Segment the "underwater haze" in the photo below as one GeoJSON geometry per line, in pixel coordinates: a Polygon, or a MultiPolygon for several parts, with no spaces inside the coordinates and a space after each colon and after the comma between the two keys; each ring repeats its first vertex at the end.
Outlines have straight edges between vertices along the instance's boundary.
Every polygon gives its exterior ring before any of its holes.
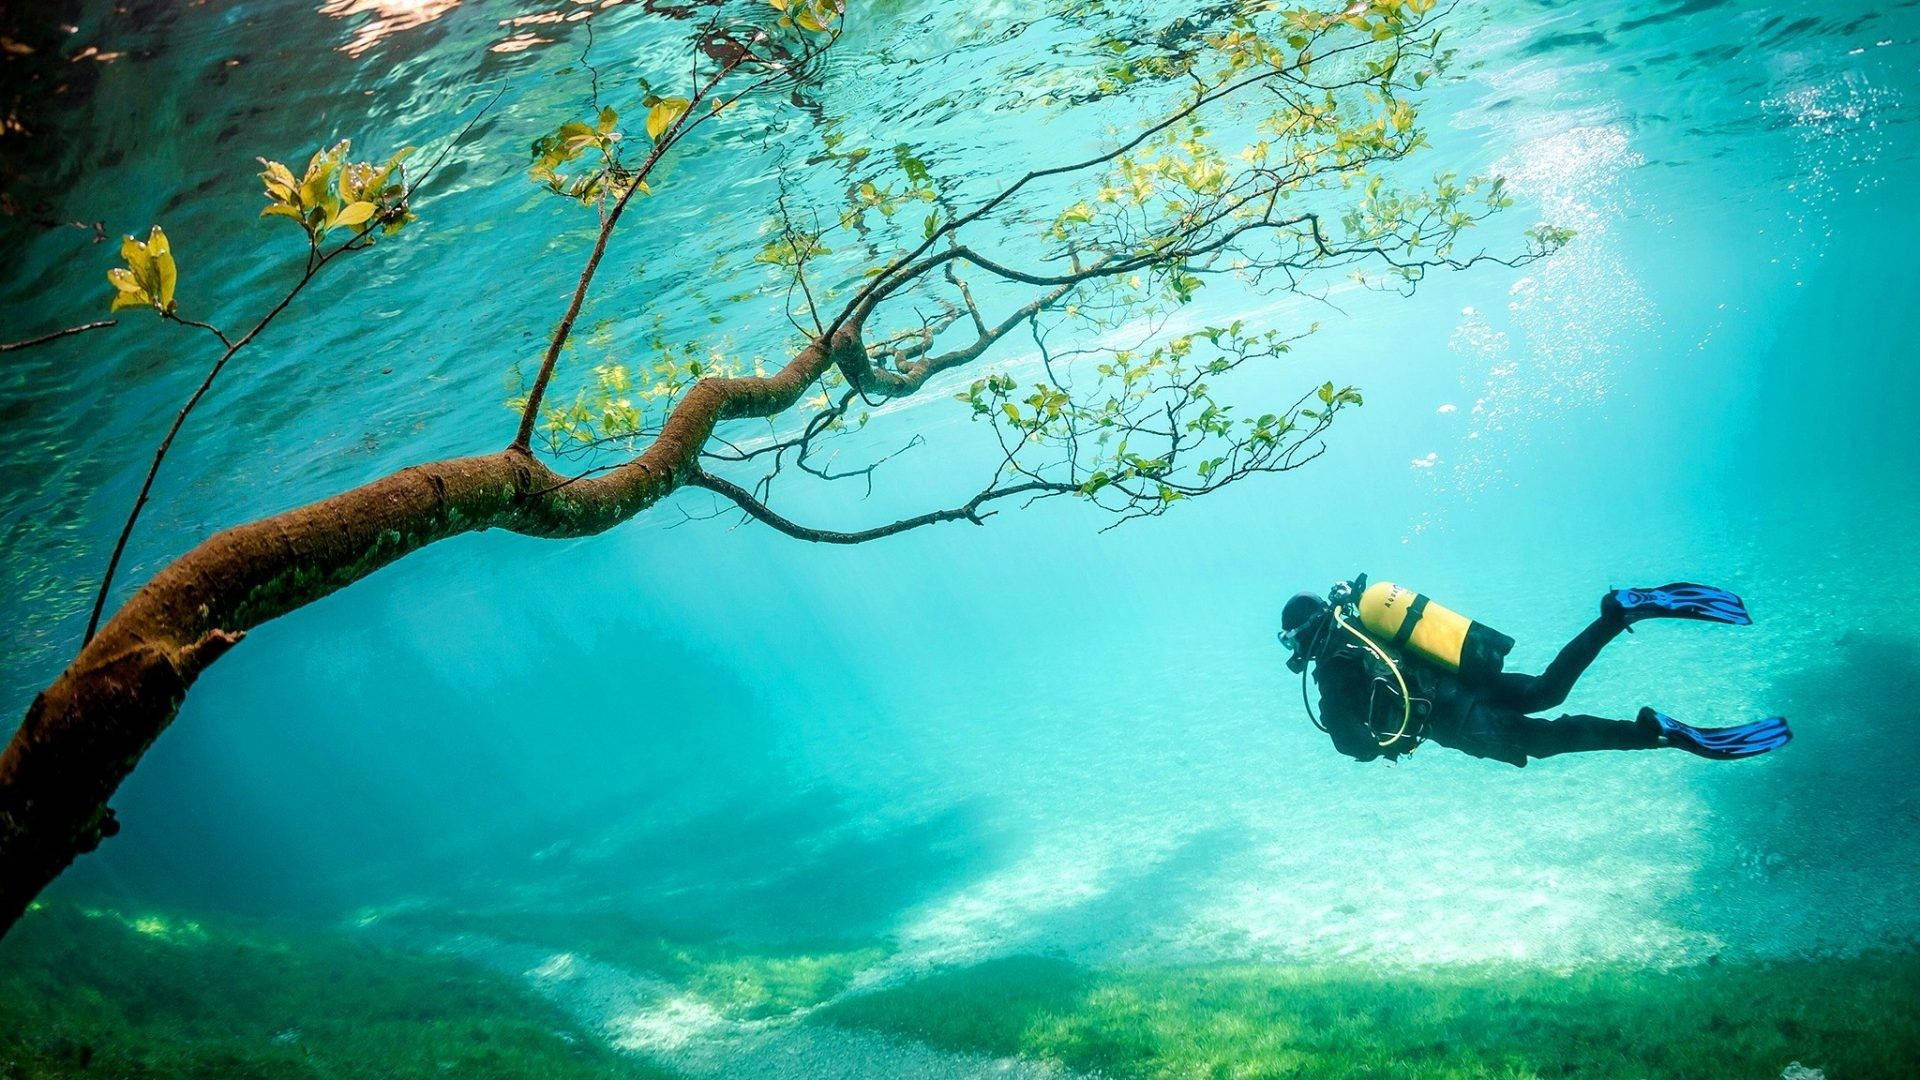
{"type": "MultiPolygon", "coordinates": [[[[1501,174],[1515,205],[1474,229],[1492,247],[1543,221],[1577,233],[1545,260],[1429,274],[1411,298],[1330,281],[1311,297],[1210,281],[1177,318],[1315,332],[1241,390],[1252,412],[1327,382],[1361,389],[1312,461],[1125,524],[1071,497],[845,547],[791,539],[691,490],[597,537],[544,541],[494,530],[444,541],[264,626],[205,674],[112,802],[122,830],[66,872],[0,944],[0,1075],[1084,1076],[1910,1076],[1920,1053],[1920,631],[1905,599],[1920,567],[1913,408],[1920,399],[1920,3],[1500,0],[1444,13],[1454,64],[1423,93],[1420,171],[1501,174]],[[1752,627],[1657,620],[1608,647],[1566,708],[1628,719],[1644,704],[1702,726],[1787,715],[1794,742],[1758,759],[1719,763],[1672,751],[1563,755],[1518,769],[1430,745],[1397,763],[1349,761],[1310,722],[1275,635],[1285,598],[1363,573],[1402,583],[1517,639],[1507,669],[1538,672],[1614,587],[1710,581],[1745,597],[1752,627]]],[[[105,318],[117,237],[166,227],[185,314],[245,326],[299,273],[297,232],[259,209],[258,155],[296,165],[342,137],[376,161],[404,144],[449,154],[413,206],[420,220],[316,282],[222,374],[173,445],[115,579],[116,604],[206,535],[427,461],[496,450],[594,239],[595,215],[528,182],[530,143],[677,63],[691,26],[671,4],[450,0],[219,0],[195,5],[50,3],[21,44],[46,96],[7,147],[0,340],[105,318]]],[[[828,128],[850,145],[903,143],[981,192],[1143,120],[1142,105],[1040,108],[1065,50],[1041,3],[852,2],[838,51],[778,139],[720,126],[665,162],[610,248],[553,392],[571,401],[604,353],[656,334],[773,356],[792,335],[776,304],[728,300],[755,281],[770,208],[828,128]]],[[[100,575],[166,426],[219,353],[193,331],[129,310],[119,326],[0,356],[3,732],[78,650],[100,575]]],[[[1000,452],[963,403],[943,391],[888,403],[848,443],[848,462],[890,454],[871,483],[804,488],[780,510],[813,526],[856,529],[964,501],[1000,452]]],[[[1043,363],[1023,332],[990,361],[1025,382],[1043,363]]]]}

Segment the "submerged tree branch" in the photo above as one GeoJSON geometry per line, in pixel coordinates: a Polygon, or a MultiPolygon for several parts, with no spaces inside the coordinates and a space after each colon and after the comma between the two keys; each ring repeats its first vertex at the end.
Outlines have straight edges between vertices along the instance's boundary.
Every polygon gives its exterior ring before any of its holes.
{"type": "MultiPolygon", "coordinates": [[[[645,179],[671,142],[670,136],[656,142],[626,189],[602,218],[595,242],[570,299],[568,307],[553,332],[526,400],[512,447],[524,451],[530,449],[532,437],[546,389],[551,380],[561,351],[569,337],[612,234],[631,199],[641,190],[645,179]]],[[[684,113],[675,126],[675,132],[686,117],[684,113]]]]}

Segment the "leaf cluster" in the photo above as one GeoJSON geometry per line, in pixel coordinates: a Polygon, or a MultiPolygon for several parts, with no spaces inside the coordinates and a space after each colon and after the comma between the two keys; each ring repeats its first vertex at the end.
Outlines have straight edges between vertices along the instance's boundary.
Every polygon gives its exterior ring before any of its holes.
{"type": "Polygon", "coordinates": [[[124,237],[120,253],[127,266],[108,269],[107,277],[115,290],[110,310],[117,311],[129,308],[151,307],[166,316],[174,311],[177,270],[168,239],[160,226],[154,225],[144,243],[131,236],[124,237]]]}
{"type": "MultiPolygon", "coordinates": [[[[591,203],[605,195],[620,196],[636,184],[643,193],[651,193],[645,182],[637,179],[621,164],[618,150],[623,135],[618,129],[618,112],[611,107],[602,107],[592,124],[570,120],[532,143],[531,179],[553,192],[584,203],[591,203]],[[584,173],[571,173],[561,171],[586,156],[590,151],[598,154],[598,163],[584,173]]],[[[649,135],[656,137],[651,113],[648,119],[649,135]]]]}
{"type": "MultiPolygon", "coordinates": [[[[728,451],[701,450],[715,461],[769,464],[751,491],[764,501],[790,450],[799,469],[821,478],[870,477],[875,464],[844,469],[809,457],[830,434],[853,425],[854,403],[913,395],[943,373],[977,361],[1014,329],[1032,329],[1041,372],[985,374],[957,395],[997,440],[1004,456],[969,514],[994,497],[1076,494],[1130,519],[1253,475],[1295,468],[1317,455],[1334,416],[1364,403],[1358,388],[1317,379],[1292,398],[1254,406],[1225,391],[1241,367],[1282,357],[1300,334],[1234,324],[1168,332],[1176,311],[1219,275],[1315,297],[1341,271],[1410,292],[1430,268],[1461,269],[1485,261],[1516,265],[1566,242],[1567,231],[1543,224],[1516,257],[1455,249],[1469,229],[1513,202],[1500,179],[1407,176],[1401,163],[1428,144],[1416,107],[1420,89],[1449,63],[1430,0],[1358,0],[1336,8],[1231,5],[1146,37],[1117,29],[1091,79],[1126,87],[1153,118],[1090,157],[1037,168],[1009,182],[937,144],[855,145],[830,117],[804,164],[835,179],[820,188],[784,174],[755,263],[768,269],[768,284],[737,296],[742,301],[784,285],[787,319],[808,339],[853,328],[861,353],[835,357],[799,405],[805,422],[739,448],[732,428],[715,435],[728,451]]],[[[718,352],[710,363],[663,360],[644,376],[609,356],[571,404],[540,412],[550,446],[563,451],[631,438],[653,424],[688,385],[731,367],[718,352]]],[[[571,123],[537,145],[535,177],[562,193],[591,199],[597,179],[562,177],[564,165],[599,149],[604,167],[618,167],[610,109],[597,125],[571,123]]],[[[650,162],[674,141],[693,100],[647,95],[650,162]]],[[[770,0],[790,38],[832,31],[840,6],[770,0]]]]}
{"type": "Polygon", "coordinates": [[[767,0],[772,8],[783,13],[775,25],[782,29],[795,29],[809,33],[818,34],[830,32],[843,14],[845,6],[843,0],[767,0]]]}
{"type": "MultiPolygon", "coordinates": [[[[735,356],[731,339],[710,346],[697,341],[669,341],[662,332],[664,317],[655,317],[656,332],[647,343],[648,356],[640,360],[623,359],[613,351],[603,355],[591,369],[589,381],[565,404],[549,405],[542,409],[540,431],[548,450],[564,456],[601,446],[625,445],[646,432],[694,382],[706,377],[730,377],[747,373],[764,374],[764,362],[756,356],[750,369],[735,356]]],[[[508,408],[524,408],[524,397],[508,401],[508,408]]]]}
{"type": "Polygon", "coordinates": [[[307,233],[310,244],[317,248],[334,228],[350,229],[357,238],[378,227],[390,235],[415,218],[408,207],[408,193],[401,164],[415,149],[405,146],[382,164],[347,161],[351,141],[343,140],[314,154],[298,180],[286,165],[263,158],[259,159],[264,168],[261,175],[268,201],[260,216],[285,216],[298,222],[307,233]]]}
{"type": "Polygon", "coordinates": [[[1074,373],[1076,365],[1048,361],[1045,379],[1023,388],[1011,374],[998,373],[976,380],[955,396],[969,406],[973,418],[994,427],[1006,456],[1005,469],[1022,478],[1072,492],[1126,518],[1157,515],[1170,505],[1258,473],[1284,471],[1316,452],[1309,447],[1341,409],[1363,405],[1361,391],[1327,381],[1283,411],[1243,417],[1215,384],[1250,361],[1274,361],[1290,351],[1292,341],[1272,330],[1254,331],[1238,320],[1226,326],[1210,326],[1143,349],[1117,349],[1077,365],[1092,368],[1092,379],[1074,373]]]}

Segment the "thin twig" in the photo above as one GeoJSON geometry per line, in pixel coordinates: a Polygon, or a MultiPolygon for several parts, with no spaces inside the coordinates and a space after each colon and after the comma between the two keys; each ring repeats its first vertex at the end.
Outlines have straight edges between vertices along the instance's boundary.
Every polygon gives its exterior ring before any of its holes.
{"type": "Polygon", "coordinates": [[[74,326],[22,341],[7,343],[0,343],[0,353],[25,349],[89,331],[117,325],[117,320],[109,319],[74,326]]]}
{"type": "MultiPolygon", "coordinates": [[[[98,628],[110,588],[132,532],[143,509],[168,450],[187,419],[229,360],[268,326],[314,278],[325,265],[340,254],[366,247],[371,232],[370,228],[323,255],[317,241],[310,241],[301,278],[281,300],[239,340],[233,341],[212,325],[167,314],[176,321],[210,331],[227,347],[180,410],[156,451],[137,497],[117,539],[99,587],[81,646],[91,641],[98,628]]],[[[413,195],[452,150],[504,94],[504,86],[479,111],[425,171],[422,177],[406,187],[405,199],[409,205],[413,195]]]]}
{"type": "Polygon", "coordinates": [[[553,333],[524,405],[519,426],[511,448],[523,451],[529,450],[543,397],[550,382],[560,353],[569,338],[613,231],[629,202],[644,187],[643,182],[663,155],[686,131],[699,124],[705,118],[697,115],[697,107],[708,92],[740,63],[737,59],[726,63],[706,84],[696,86],[686,108],[654,144],[638,169],[627,181],[626,189],[602,219],[594,246],[578,280],[567,309],[553,333]]]}
{"type": "Polygon", "coordinates": [[[250,342],[280,314],[328,262],[352,246],[353,240],[315,259],[317,248],[310,248],[307,268],[298,282],[250,331],[230,345],[209,369],[202,381],[178,412],[171,426],[156,450],[135,502],[117,539],[101,581],[83,639],[82,646],[91,641],[97,629],[111,585],[131,534],[143,509],[168,450],[190,414],[230,359],[250,342]]]}
{"type": "Polygon", "coordinates": [[[233,342],[218,328],[206,322],[184,318],[171,311],[163,312],[163,318],[191,327],[205,330],[211,333],[225,346],[229,349],[233,349],[233,342]]]}

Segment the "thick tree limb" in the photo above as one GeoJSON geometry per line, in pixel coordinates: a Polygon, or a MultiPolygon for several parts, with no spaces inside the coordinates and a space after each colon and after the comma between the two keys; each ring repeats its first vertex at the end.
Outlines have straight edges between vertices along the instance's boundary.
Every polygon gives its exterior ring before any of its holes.
{"type": "Polygon", "coordinates": [[[180,557],[134,594],[33,704],[0,758],[0,932],[12,925],[35,895],[76,858],[118,830],[106,801],[172,719],[193,681],[249,630],[362,579],[413,551],[455,535],[497,528],[538,537],[580,537],[604,531],[652,506],[690,478],[700,450],[719,422],[783,413],[834,363],[837,354],[865,349],[850,327],[831,345],[816,340],[772,376],[704,379],[686,392],[646,451],[604,474],[568,481],[519,448],[409,468],[331,498],[218,533],[180,557]]]}

